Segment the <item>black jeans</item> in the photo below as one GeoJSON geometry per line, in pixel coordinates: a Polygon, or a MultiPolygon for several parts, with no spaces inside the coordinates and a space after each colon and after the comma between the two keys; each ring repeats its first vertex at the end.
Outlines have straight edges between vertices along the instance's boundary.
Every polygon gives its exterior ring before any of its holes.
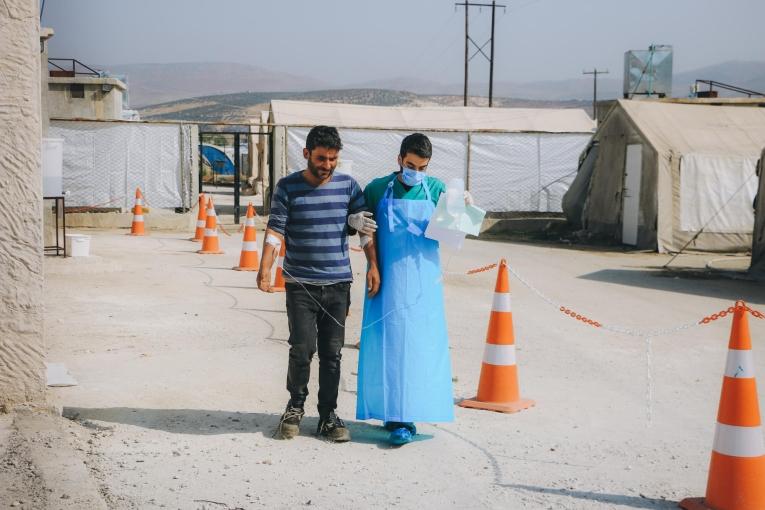
{"type": "Polygon", "coordinates": [[[337,400],[340,377],[341,351],[344,344],[344,325],[350,302],[350,283],[340,283],[323,286],[286,282],[286,304],[290,334],[289,339],[290,348],[287,381],[287,389],[290,393],[292,406],[303,407],[307,396],[311,360],[317,349],[319,357],[319,380],[318,409],[320,417],[324,417],[337,407],[337,400]],[[338,325],[332,317],[336,319],[342,326],[338,325]],[[329,313],[323,312],[322,307],[329,313]]]}

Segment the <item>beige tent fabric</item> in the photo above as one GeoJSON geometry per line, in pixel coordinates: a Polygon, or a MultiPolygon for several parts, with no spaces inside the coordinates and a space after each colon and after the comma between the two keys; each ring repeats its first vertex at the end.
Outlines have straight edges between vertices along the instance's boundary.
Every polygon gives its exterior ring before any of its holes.
{"type": "MultiPolygon", "coordinates": [[[[618,100],[601,124],[594,138],[600,143],[600,153],[590,182],[582,219],[585,229],[621,240],[621,224],[625,152],[627,144],[643,144],[643,149],[638,236],[637,248],[652,248],[662,252],[679,251],[692,239],[695,233],[681,231],[680,184],[680,163],[683,155],[698,154],[716,156],[733,156],[756,159],[765,144],[765,108],[675,104],[641,100],[618,100]]],[[[687,247],[692,250],[715,251],[747,251],[751,243],[751,233],[717,233],[703,232],[687,247]]]]}
{"type": "Polygon", "coordinates": [[[649,101],[619,100],[619,106],[623,108],[658,152],[666,154],[671,151],[679,155],[690,153],[759,155],[765,139],[765,108],[759,108],[677,104],[671,104],[649,101]]]}
{"type": "Polygon", "coordinates": [[[476,107],[390,107],[277,100],[271,100],[271,122],[281,125],[301,126],[328,125],[345,128],[372,128],[376,129],[482,131],[567,133],[592,133],[595,129],[594,121],[581,109],[482,108],[476,107]]]}
{"type": "MultiPolygon", "coordinates": [[[[696,232],[683,232],[680,227],[680,161],[683,155],[694,153],[724,155],[757,156],[765,142],[765,109],[698,105],[667,104],[643,101],[621,101],[620,105],[633,120],[642,134],[658,152],[658,176],[657,247],[659,252],[671,252],[680,250],[691,240],[696,232]]],[[[733,251],[746,250],[752,241],[749,234],[703,232],[687,247],[694,250],[713,251],[733,251]]]]}
{"type": "Polygon", "coordinates": [[[750,273],[758,279],[765,279],[765,149],[763,149],[758,165],[759,181],[758,193],[755,205],[755,223],[753,235],[752,254],[750,273]]]}

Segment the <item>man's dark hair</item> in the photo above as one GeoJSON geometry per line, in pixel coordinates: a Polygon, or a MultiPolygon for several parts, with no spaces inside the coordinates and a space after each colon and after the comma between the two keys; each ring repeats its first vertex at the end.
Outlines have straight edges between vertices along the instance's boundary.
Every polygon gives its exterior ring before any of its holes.
{"type": "Polygon", "coordinates": [[[320,125],[312,128],[309,132],[306,139],[306,147],[310,152],[316,147],[323,147],[330,149],[341,150],[343,146],[337,129],[334,127],[320,125]]]}
{"type": "Polygon", "coordinates": [[[408,153],[412,153],[422,158],[430,159],[432,155],[432,145],[428,137],[421,133],[413,133],[413,134],[406,136],[402,141],[400,149],[400,155],[403,160],[408,153]]]}

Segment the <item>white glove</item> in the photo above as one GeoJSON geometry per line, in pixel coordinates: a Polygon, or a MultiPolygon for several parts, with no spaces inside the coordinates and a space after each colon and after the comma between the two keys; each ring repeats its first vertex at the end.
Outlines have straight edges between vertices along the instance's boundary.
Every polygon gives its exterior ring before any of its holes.
{"type": "Polygon", "coordinates": [[[349,215],[347,223],[351,227],[361,233],[369,235],[373,234],[377,229],[377,225],[373,218],[372,220],[373,214],[367,211],[363,211],[358,213],[349,215]]]}
{"type": "Polygon", "coordinates": [[[464,193],[464,201],[466,206],[472,206],[474,205],[474,201],[472,196],[469,191],[465,190],[464,193]]]}

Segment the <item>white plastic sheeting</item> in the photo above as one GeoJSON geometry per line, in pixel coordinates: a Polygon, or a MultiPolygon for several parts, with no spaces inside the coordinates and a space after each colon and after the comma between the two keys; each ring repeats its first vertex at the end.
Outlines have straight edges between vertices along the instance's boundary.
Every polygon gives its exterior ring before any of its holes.
{"type": "MultiPolygon", "coordinates": [[[[341,153],[341,160],[354,162],[351,166],[340,167],[343,172],[352,175],[363,188],[372,180],[398,170],[397,158],[400,145],[404,137],[412,133],[403,131],[338,129],[344,147],[341,153]]],[[[430,174],[445,181],[451,178],[466,178],[467,133],[427,133],[433,145],[433,154],[428,170],[430,174]]],[[[287,171],[292,172],[305,168],[306,162],[303,156],[303,150],[309,129],[288,127],[287,154],[287,171]]]]}
{"type": "Polygon", "coordinates": [[[63,186],[68,206],[133,207],[135,188],[140,186],[148,206],[162,208],[191,207],[193,152],[197,146],[192,142],[191,125],[169,125],[71,121],[53,121],[50,126],[49,135],[64,139],[63,162],[63,186]]]}
{"type": "MultiPolygon", "coordinates": [[[[525,211],[560,212],[562,198],[575,176],[579,157],[592,135],[583,133],[502,133],[484,134],[460,132],[427,132],[433,146],[433,154],[428,172],[446,182],[452,178],[461,178],[465,180],[478,206],[491,212],[525,211]],[[470,147],[469,170],[468,165],[468,147],[470,147]]],[[[387,174],[398,169],[396,160],[401,141],[410,131],[339,129],[344,148],[341,153],[341,161],[352,161],[352,165],[340,166],[341,171],[352,175],[363,187],[373,179],[387,174]]],[[[305,168],[305,160],[302,153],[309,128],[287,127],[287,172],[305,168]]]]}
{"type": "Polygon", "coordinates": [[[758,182],[756,175],[757,158],[734,155],[714,155],[691,153],[682,156],[680,166],[681,231],[695,232],[703,228],[706,233],[751,233],[754,226],[753,200],[757,192],[758,182]]]}
{"type": "Polygon", "coordinates": [[[496,212],[519,211],[562,212],[562,198],[576,175],[579,156],[591,138],[589,134],[504,133],[500,134],[472,134],[469,179],[471,192],[477,205],[486,210],[496,212]]]}

